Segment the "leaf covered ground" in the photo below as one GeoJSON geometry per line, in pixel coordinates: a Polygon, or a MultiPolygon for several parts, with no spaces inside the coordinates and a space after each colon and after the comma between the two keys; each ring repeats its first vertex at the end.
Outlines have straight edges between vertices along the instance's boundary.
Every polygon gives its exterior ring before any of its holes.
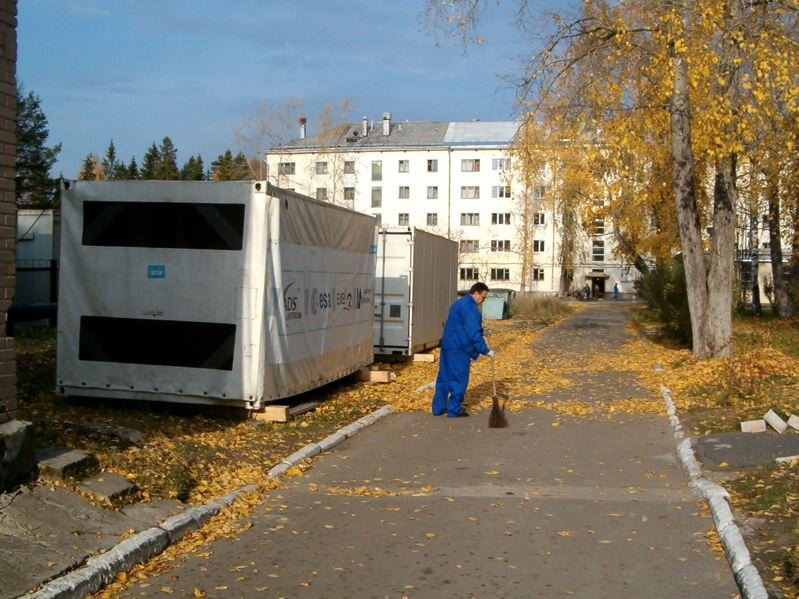
{"type": "MultiPolygon", "coordinates": [[[[304,396],[301,401],[320,401],[318,407],[285,423],[258,422],[224,411],[161,404],[66,400],[51,395],[55,355],[53,331],[31,329],[17,337],[20,417],[35,422],[38,445],[64,445],[87,450],[98,457],[103,468],[133,479],[140,488],[139,500],[173,498],[197,505],[251,483],[259,483],[265,493],[279,484],[268,480],[265,473],[286,456],[387,403],[399,410],[428,410],[438,363],[396,362],[378,364],[380,368],[394,371],[398,378],[389,384],[368,384],[345,380],[304,396]],[[142,443],[127,443],[101,427],[87,430],[75,423],[98,423],[113,428],[133,428],[145,434],[142,443]]],[[[494,388],[510,412],[532,405],[556,412],[562,418],[609,418],[625,412],[666,414],[659,388],[668,385],[684,426],[694,435],[736,430],[741,420],[760,418],[770,408],[782,415],[799,414],[799,326],[767,319],[736,320],[735,358],[698,361],[686,350],[650,334],[654,327],[639,313],[630,328],[628,341],[616,351],[595,354],[579,363],[560,355],[532,351],[531,344],[545,329],[533,320],[492,321],[489,343],[498,354],[495,362],[483,358],[473,364],[467,401],[469,411],[489,410],[494,388]],[[545,395],[574,384],[578,374],[607,371],[633,372],[647,393],[610,404],[592,397],[580,402],[547,400],[545,395]]],[[[797,544],[797,466],[795,462],[743,473],[729,484],[735,510],[762,524],[748,541],[764,578],[788,597],[799,597],[799,548],[797,544]]],[[[207,527],[190,536],[148,567],[164,567],[179,551],[196,550],[213,537],[236,532],[238,516],[259,500],[257,493],[249,495],[207,527]]],[[[301,467],[289,473],[301,475],[301,467]]]]}

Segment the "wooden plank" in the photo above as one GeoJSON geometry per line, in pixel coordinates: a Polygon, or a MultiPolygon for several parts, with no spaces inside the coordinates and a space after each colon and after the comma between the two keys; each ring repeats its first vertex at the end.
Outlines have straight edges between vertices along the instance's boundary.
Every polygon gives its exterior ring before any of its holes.
{"type": "Polygon", "coordinates": [[[275,422],[287,422],[289,419],[289,406],[283,405],[267,405],[260,409],[250,412],[250,415],[252,419],[260,421],[275,422]]]}
{"type": "Polygon", "coordinates": [[[436,357],[435,354],[429,353],[430,354],[420,353],[415,353],[413,356],[413,362],[421,362],[432,363],[436,361],[436,357]]]}
{"type": "Polygon", "coordinates": [[[390,371],[372,370],[368,368],[362,368],[356,374],[357,380],[365,382],[378,383],[387,383],[396,379],[396,374],[390,371]]]}
{"type": "Polygon", "coordinates": [[[289,415],[294,416],[310,411],[314,409],[319,405],[319,401],[312,401],[310,402],[306,402],[289,408],[289,415]]]}

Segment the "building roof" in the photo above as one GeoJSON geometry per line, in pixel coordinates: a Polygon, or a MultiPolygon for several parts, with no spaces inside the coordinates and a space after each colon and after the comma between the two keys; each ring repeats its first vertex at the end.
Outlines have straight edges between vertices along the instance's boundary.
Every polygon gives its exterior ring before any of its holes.
{"type": "Polygon", "coordinates": [[[315,136],[295,139],[272,149],[278,151],[294,151],[328,149],[364,150],[418,147],[436,147],[498,145],[504,146],[510,144],[518,129],[518,123],[511,121],[487,122],[478,121],[470,122],[390,121],[389,135],[383,135],[383,121],[372,121],[366,124],[366,135],[363,135],[364,123],[349,123],[326,130],[315,136]]]}

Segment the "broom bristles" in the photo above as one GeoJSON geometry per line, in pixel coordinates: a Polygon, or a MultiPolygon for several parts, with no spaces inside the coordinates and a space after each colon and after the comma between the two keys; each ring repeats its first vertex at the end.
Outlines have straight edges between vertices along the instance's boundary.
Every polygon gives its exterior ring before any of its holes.
{"type": "Polygon", "coordinates": [[[492,406],[489,417],[489,428],[502,428],[507,427],[508,424],[507,419],[504,413],[504,409],[500,407],[498,399],[494,397],[492,402],[492,406]]]}

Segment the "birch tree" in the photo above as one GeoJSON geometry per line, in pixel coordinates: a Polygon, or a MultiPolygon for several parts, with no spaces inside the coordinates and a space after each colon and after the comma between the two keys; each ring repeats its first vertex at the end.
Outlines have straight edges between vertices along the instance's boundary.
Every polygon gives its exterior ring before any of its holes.
{"type": "MultiPolygon", "coordinates": [[[[694,354],[701,357],[728,356],[732,354],[732,282],[734,261],[738,163],[754,148],[759,117],[774,111],[777,103],[789,114],[796,115],[796,81],[790,65],[796,65],[796,0],[764,0],[754,3],[741,0],[621,0],[585,0],[574,19],[552,15],[553,30],[544,47],[531,58],[518,80],[519,106],[525,124],[538,119],[597,167],[593,176],[609,183],[603,201],[621,232],[620,247],[631,244],[636,254],[656,247],[652,240],[679,241],[679,246],[660,244],[660,252],[678,248],[685,268],[694,354]],[[781,50],[778,59],[763,51],[764,37],[781,50]],[[630,180],[646,184],[630,187],[630,180]]],[[[476,39],[474,26],[484,3],[479,0],[429,1],[427,14],[444,21],[468,39],[476,39]]],[[[519,1],[520,15],[525,15],[526,1],[519,1]]]]}

